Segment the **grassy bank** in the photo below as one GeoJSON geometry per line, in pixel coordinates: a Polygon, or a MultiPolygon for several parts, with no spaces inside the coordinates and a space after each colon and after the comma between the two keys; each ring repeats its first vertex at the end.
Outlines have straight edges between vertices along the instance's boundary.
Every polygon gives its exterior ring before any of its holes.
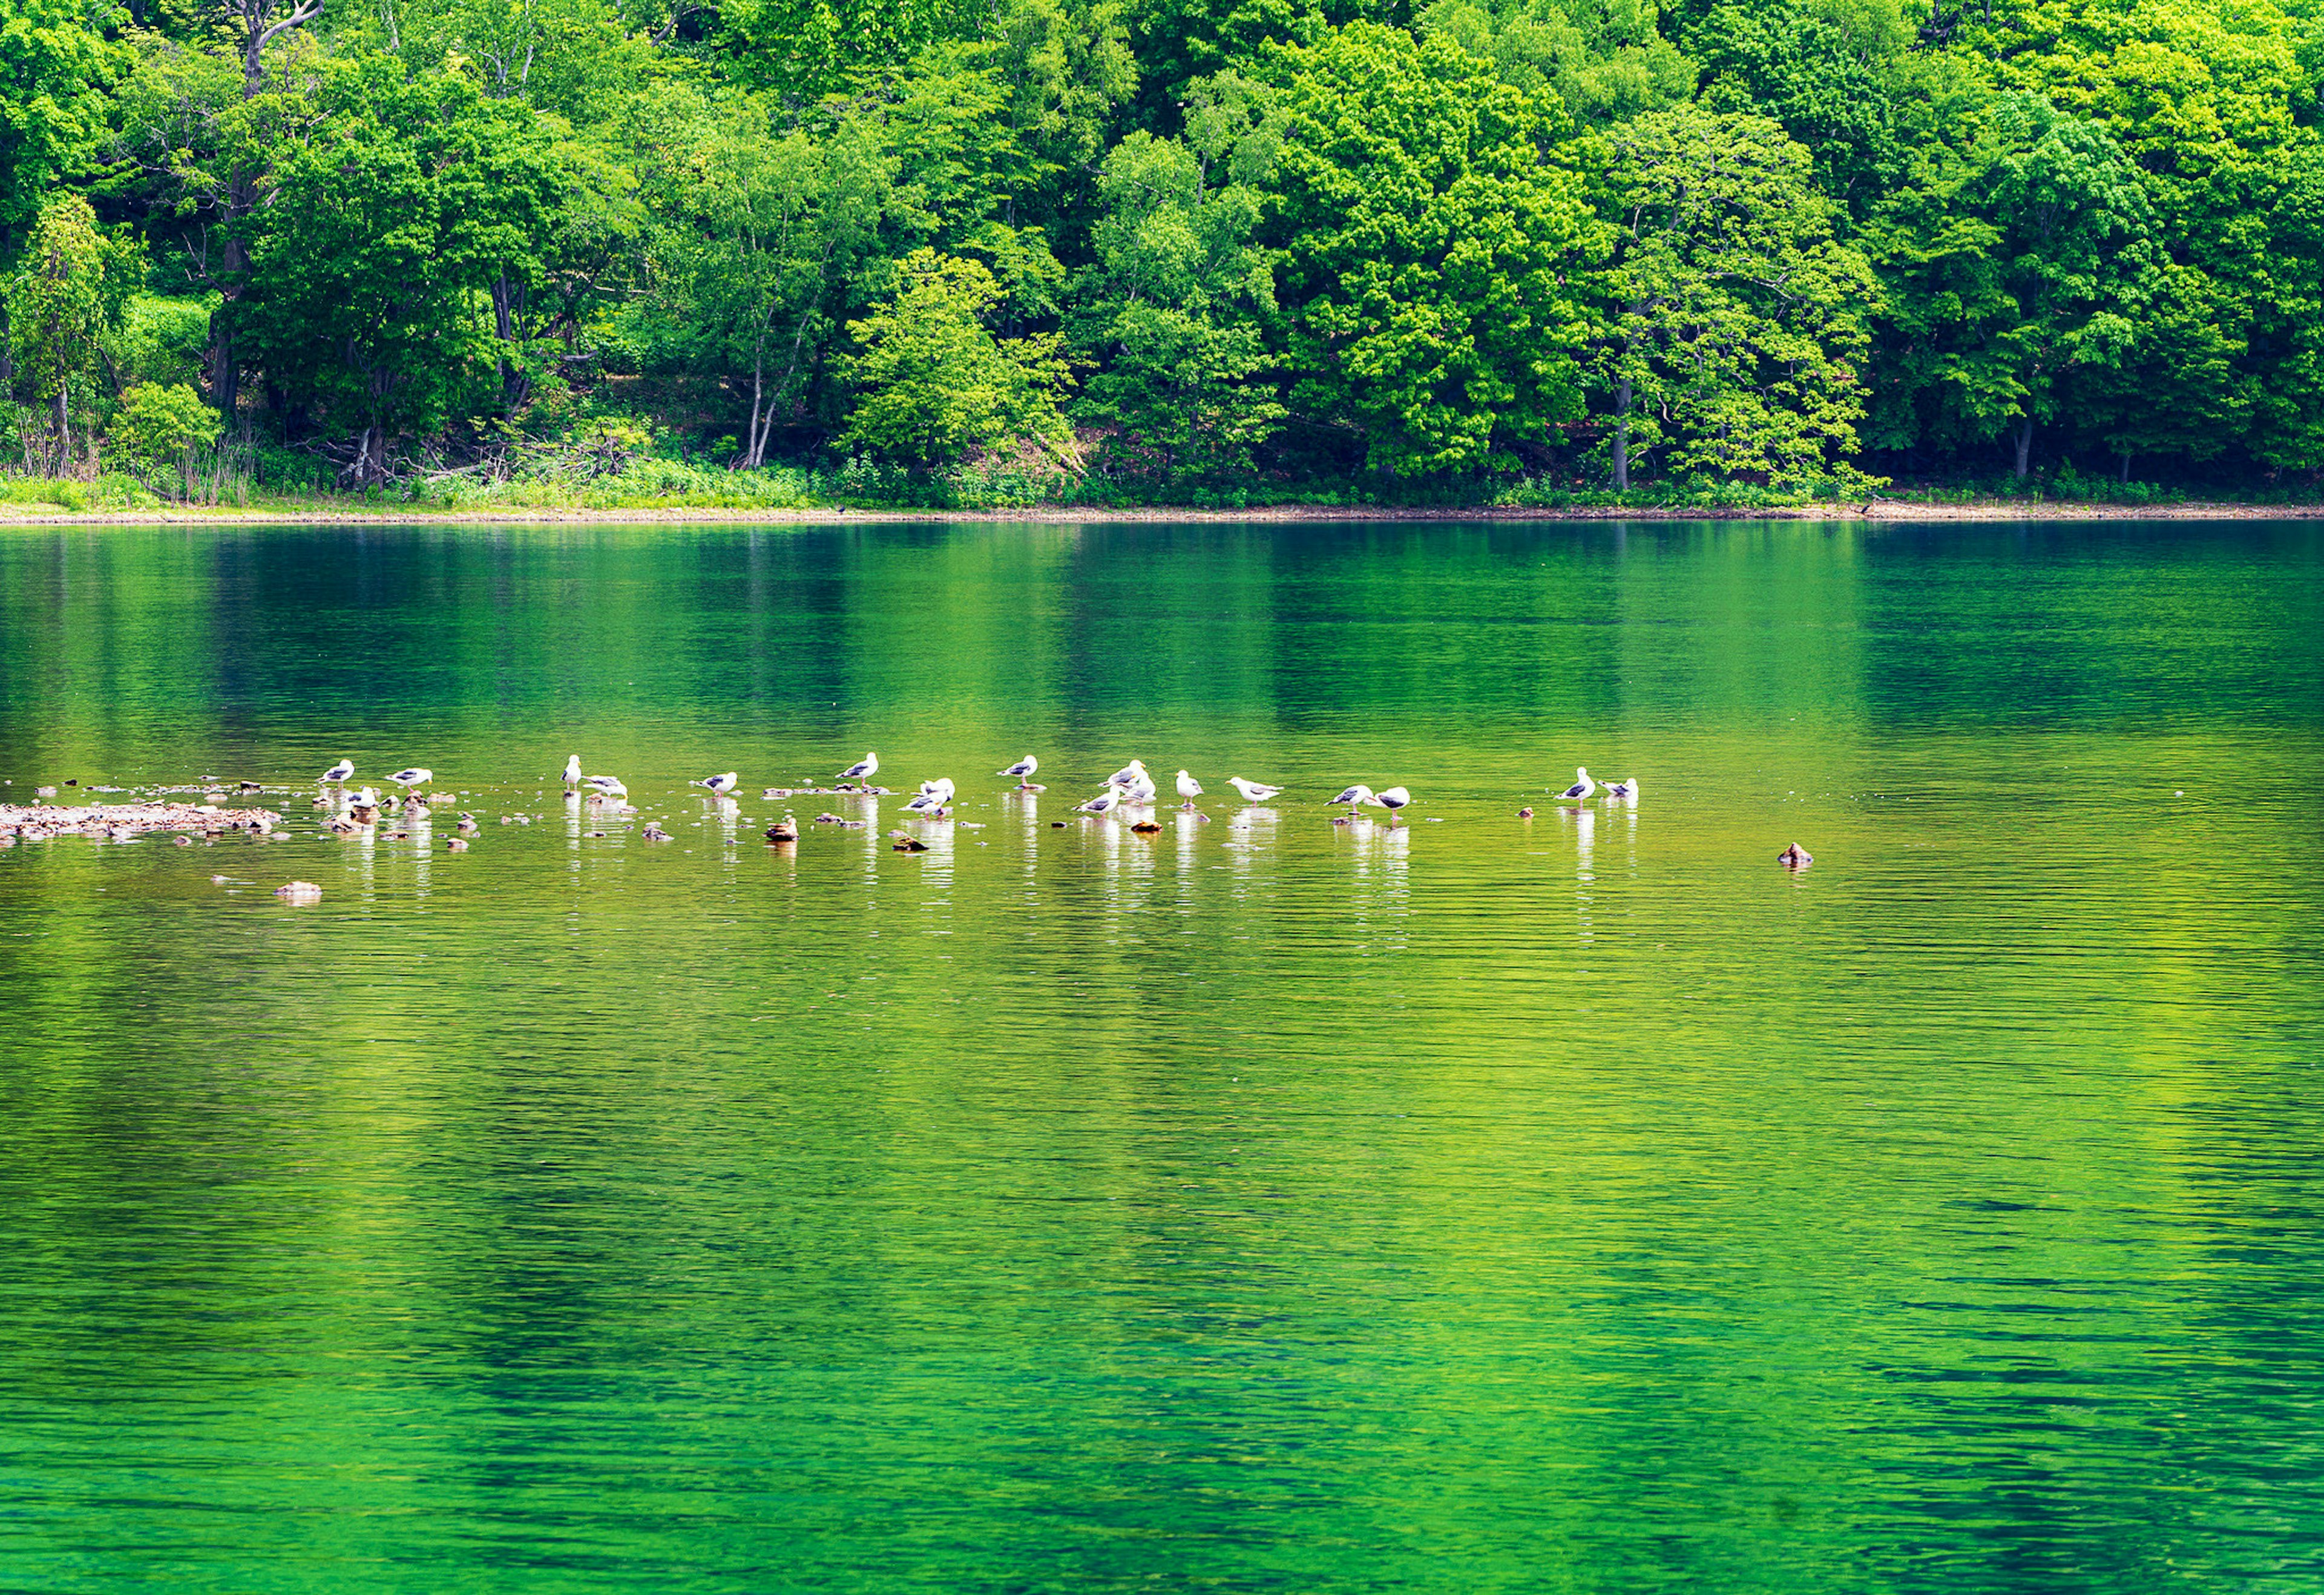
{"type": "Polygon", "coordinates": [[[279,490],[241,482],[217,502],[186,502],[124,475],[94,479],[0,478],[0,521],[310,521],[797,520],[864,514],[902,518],[1176,519],[1189,516],[1247,518],[1578,519],[1634,518],[1949,519],[2302,516],[2324,513],[2324,498],[2310,487],[2222,495],[2090,478],[1919,484],[1864,494],[1780,494],[1748,484],[1595,492],[1535,482],[1448,487],[1292,486],[1260,482],[1232,492],[1199,492],[1162,502],[1101,480],[1014,470],[918,475],[867,465],[817,471],[787,466],[737,474],[674,461],[647,460],[594,481],[512,481],[344,493],[309,484],[279,490]]]}

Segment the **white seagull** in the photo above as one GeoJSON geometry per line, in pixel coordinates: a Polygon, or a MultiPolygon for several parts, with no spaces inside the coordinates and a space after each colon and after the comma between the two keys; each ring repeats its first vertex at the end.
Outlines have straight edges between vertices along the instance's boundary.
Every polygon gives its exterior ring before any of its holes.
{"type": "Polygon", "coordinates": [[[859,780],[868,782],[877,772],[880,766],[876,751],[868,752],[863,759],[850,766],[839,773],[838,779],[842,780],[859,780]]]}
{"type": "Polygon", "coordinates": [[[707,788],[715,795],[723,798],[731,793],[739,783],[738,772],[729,771],[697,780],[690,781],[689,784],[707,788]]]}
{"type": "Polygon", "coordinates": [[[1120,790],[1127,803],[1138,806],[1151,806],[1157,795],[1157,788],[1150,776],[1141,766],[1136,770],[1134,780],[1117,784],[1117,789],[1120,790]]]}
{"type": "Polygon", "coordinates": [[[388,779],[403,786],[407,788],[430,781],[435,778],[432,770],[421,767],[411,767],[393,773],[388,779]]]}
{"type": "Polygon", "coordinates": [[[599,797],[625,798],[628,795],[626,787],[618,778],[602,775],[593,775],[583,778],[583,784],[592,788],[593,792],[599,797]]]}
{"type": "Polygon", "coordinates": [[[1134,759],[1108,779],[1108,785],[1118,788],[1128,788],[1139,779],[1150,779],[1141,761],[1134,759]]]}
{"type": "Polygon", "coordinates": [[[355,767],[352,760],[343,757],[322,774],[318,779],[322,782],[344,782],[354,775],[355,767]]]}
{"type": "Polygon", "coordinates": [[[1248,803],[1261,804],[1279,795],[1285,788],[1281,787],[1247,780],[1238,776],[1229,777],[1229,782],[1248,803]]]}
{"type": "Polygon", "coordinates": [[[1367,785],[1351,785],[1333,800],[1333,805],[1344,804],[1349,806],[1351,811],[1361,805],[1376,801],[1373,792],[1367,785]]]}
{"type": "Polygon", "coordinates": [[[1199,781],[1186,770],[1181,769],[1176,775],[1176,789],[1184,800],[1183,807],[1191,810],[1194,806],[1194,800],[1203,794],[1204,789],[1199,781]]]}
{"type": "Polygon", "coordinates": [[[940,778],[935,780],[923,783],[918,795],[905,806],[908,811],[926,815],[939,813],[954,801],[955,785],[949,778],[940,778]]]}
{"type": "Polygon", "coordinates": [[[367,785],[352,794],[343,794],[347,807],[351,809],[375,809],[379,807],[380,796],[376,789],[367,785]]]}
{"type": "Polygon", "coordinates": [[[569,788],[577,785],[582,778],[582,764],[579,757],[576,753],[569,756],[564,770],[564,784],[569,788]]]}
{"type": "Polygon", "coordinates": [[[1585,768],[1577,767],[1577,779],[1575,784],[1557,795],[1560,800],[1589,801],[1597,789],[1597,783],[1589,775],[1585,768]]]}
{"type": "Polygon", "coordinates": [[[1406,788],[1400,786],[1385,789],[1372,796],[1370,802],[1390,811],[1392,818],[1396,812],[1409,805],[1412,800],[1411,796],[1406,788]]]}
{"type": "Polygon", "coordinates": [[[1030,753],[997,773],[1006,776],[1017,778],[1021,781],[1028,779],[1038,770],[1038,760],[1030,753]]]}
{"type": "Polygon", "coordinates": [[[1606,788],[1606,795],[1610,799],[1635,800],[1639,793],[1639,785],[1636,777],[1610,783],[1606,788]]]}
{"type": "Polygon", "coordinates": [[[1119,788],[1110,787],[1106,791],[1078,806],[1076,811],[1100,816],[1107,815],[1122,806],[1125,801],[1119,788]]]}

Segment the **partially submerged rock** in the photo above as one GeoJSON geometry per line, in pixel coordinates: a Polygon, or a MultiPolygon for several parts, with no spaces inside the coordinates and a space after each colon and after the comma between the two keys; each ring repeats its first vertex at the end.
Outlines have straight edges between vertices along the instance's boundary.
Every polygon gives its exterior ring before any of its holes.
{"type": "Polygon", "coordinates": [[[35,841],[69,835],[119,839],[124,835],[171,831],[222,833],[228,829],[244,829],[262,834],[272,831],[281,816],[267,809],[228,809],[181,802],[156,801],[123,804],[49,805],[0,805],[0,833],[35,841]]]}

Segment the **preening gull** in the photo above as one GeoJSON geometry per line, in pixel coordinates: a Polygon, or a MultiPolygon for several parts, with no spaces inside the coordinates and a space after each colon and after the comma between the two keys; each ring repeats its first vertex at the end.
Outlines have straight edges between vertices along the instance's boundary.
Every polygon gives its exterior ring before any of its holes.
{"type": "Polygon", "coordinates": [[[863,759],[851,765],[839,773],[838,779],[869,781],[877,772],[880,767],[876,751],[868,752],[863,759]]]}
{"type": "Polygon", "coordinates": [[[954,784],[949,778],[941,778],[922,784],[918,795],[906,805],[907,811],[926,816],[938,814],[953,802],[955,791],[954,784]]]}
{"type": "Polygon", "coordinates": [[[731,793],[739,784],[739,774],[733,770],[697,780],[690,781],[689,784],[707,788],[715,795],[723,798],[731,793]]]}
{"type": "Polygon", "coordinates": [[[1247,802],[1255,804],[1263,803],[1279,795],[1285,788],[1281,787],[1247,780],[1238,776],[1230,776],[1228,784],[1234,788],[1247,802]]]}
{"type": "Polygon", "coordinates": [[[624,798],[628,796],[626,786],[618,778],[604,775],[593,775],[583,778],[583,784],[592,788],[595,795],[601,797],[624,798]]]}
{"type": "Polygon", "coordinates": [[[355,767],[352,760],[343,757],[322,774],[318,779],[322,782],[344,782],[354,775],[355,767]]]}
{"type": "Polygon", "coordinates": [[[1364,804],[1375,801],[1374,795],[1368,786],[1359,784],[1351,786],[1332,800],[1334,805],[1346,804],[1352,809],[1364,804]]]}
{"type": "Polygon", "coordinates": [[[1124,767],[1108,778],[1108,785],[1118,788],[1130,788],[1135,781],[1150,779],[1141,761],[1133,759],[1124,767]]]}
{"type": "Polygon", "coordinates": [[[1606,788],[1606,795],[1609,799],[1634,800],[1639,796],[1639,785],[1637,778],[1633,777],[1611,783],[1606,788]]]}
{"type": "Polygon", "coordinates": [[[1076,811],[1100,816],[1109,814],[1123,805],[1124,799],[1119,788],[1111,788],[1078,807],[1076,811]]]}
{"type": "Polygon", "coordinates": [[[408,788],[431,781],[434,778],[433,770],[423,767],[411,767],[391,774],[388,779],[408,788]]]}
{"type": "Polygon", "coordinates": [[[1588,801],[1597,790],[1597,784],[1584,768],[1577,767],[1577,779],[1574,785],[1557,794],[1560,800],[1588,801]]]}
{"type": "Polygon", "coordinates": [[[1175,779],[1176,790],[1184,801],[1183,807],[1191,810],[1194,806],[1194,800],[1203,794],[1204,789],[1199,781],[1185,768],[1177,771],[1175,779]]]}
{"type": "Polygon", "coordinates": [[[1372,796],[1370,801],[1376,806],[1388,809],[1392,815],[1411,803],[1411,796],[1406,788],[1400,786],[1385,789],[1372,796]]]}
{"type": "Polygon", "coordinates": [[[1157,795],[1157,788],[1150,776],[1140,767],[1136,772],[1134,780],[1116,784],[1128,803],[1138,806],[1148,806],[1152,804],[1157,795]]]}

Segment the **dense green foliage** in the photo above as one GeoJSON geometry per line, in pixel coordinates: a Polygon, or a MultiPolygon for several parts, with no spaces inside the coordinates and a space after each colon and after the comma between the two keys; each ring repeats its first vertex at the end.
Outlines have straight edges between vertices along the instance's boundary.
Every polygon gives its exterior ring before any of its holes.
{"type": "Polygon", "coordinates": [[[1877,477],[2120,475],[2295,488],[2324,467],[2324,8],[2295,0],[1995,0],[1910,11],[1886,0],[388,0],[337,9],[312,0],[134,0],[124,12],[0,0],[0,220],[19,468],[96,474],[103,446],[189,484],[191,438],[338,485],[519,490],[657,470],[695,485],[721,473],[906,482],[1026,480],[1084,498],[1841,492],[1877,477]]]}

